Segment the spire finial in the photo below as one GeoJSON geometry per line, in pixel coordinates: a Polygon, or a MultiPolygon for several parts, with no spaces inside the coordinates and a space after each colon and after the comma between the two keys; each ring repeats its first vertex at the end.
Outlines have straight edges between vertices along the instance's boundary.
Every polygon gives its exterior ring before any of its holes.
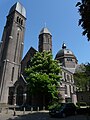
{"type": "Polygon", "coordinates": [[[62,48],[65,49],[66,49],[66,45],[64,41],[63,40],[62,48]]]}

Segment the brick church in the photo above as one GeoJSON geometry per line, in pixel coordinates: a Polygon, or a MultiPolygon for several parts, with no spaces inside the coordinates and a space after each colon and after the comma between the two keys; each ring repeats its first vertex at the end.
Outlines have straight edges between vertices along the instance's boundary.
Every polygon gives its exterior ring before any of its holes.
{"type": "MultiPolygon", "coordinates": [[[[24,42],[25,25],[26,19],[26,11],[24,7],[18,2],[11,7],[11,8],[7,17],[6,25],[5,25],[1,42],[0,43],[0,103],[2,103],[14,105],[22,105],[24,101],[27,101],[28,104],[33,105],[38,105],[43,104],[39,96],[38,98],[40,102],[39,103],[37,102],[38,100],[27,95],[27,83],[23,75],[24,70],[27,66],[28,67],[30,59],[32,58],[37,51],[37,50],[32,47],[29,50],[26,54],[22,60],[22,57],[24,42]]],[[[73,76],[74,73],[78,63],[77,64],[77,59],[73,53],[70,49],[67,49],[67,47],[64,42],[62,45],[62,47],[57,53],[55,57],[55,59],[59,61],[62,65],[61,67],[62,69],[62,79],[60,83],[60,92],[63,98],[63,101],[61,102],[72,102],[76,103],[77,101],[76,92],[76,88],[73,76]]],[[[42,28],[39,35],[38,50],[40,52],[47,51],[51,51],[52,53],[52,35],[48,28],[44,27],[45,28],[42,28]]]]}

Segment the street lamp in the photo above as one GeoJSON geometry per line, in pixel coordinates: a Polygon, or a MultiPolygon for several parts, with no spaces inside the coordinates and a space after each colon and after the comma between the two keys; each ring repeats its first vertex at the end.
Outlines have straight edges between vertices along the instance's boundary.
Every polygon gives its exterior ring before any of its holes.
{"type": "Polygon", "coordinates": [[[23,104],[25,104],[26,103],[27,95],[25,92],[23,95],[23,104]]]}

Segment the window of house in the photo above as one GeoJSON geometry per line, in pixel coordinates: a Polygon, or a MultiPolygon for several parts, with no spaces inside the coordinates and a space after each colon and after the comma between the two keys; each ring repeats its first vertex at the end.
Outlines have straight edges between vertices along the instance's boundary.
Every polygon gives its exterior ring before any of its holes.
{"type": "Polygon", "coordinates": [[[65,84],[65,94],[67,94],[67,86],[65,84]]]}
{"type": "Polygon", "coordinates": [[[66,82],[66,73],[64,71],[64,78],[66,82]]]}
{"type": "Polygon", "coordinates": [[[67,75],[67,79],[69,82],[70,78],[69,75],[67,75]]]}
{"type": "Polygon", "coordinates": [[[71,74],[71,82],[73,82],[73,76],[71,74]]]}
{"type": "Polygon", "coordinates": [[[67,58],[67,61],[72,61],[72,58],[67,58]]]}

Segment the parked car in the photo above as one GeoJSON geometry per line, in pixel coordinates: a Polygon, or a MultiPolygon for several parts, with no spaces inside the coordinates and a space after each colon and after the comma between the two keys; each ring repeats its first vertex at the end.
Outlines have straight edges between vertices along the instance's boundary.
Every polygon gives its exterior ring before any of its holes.
{"type": "Polygon", "coordinates": [[[75,104],[78,106],[76,107],[83,108],[89,108],[89,106],[84,102],[79,102],[75,104]]]}
{"type": "Polygon", "coordinates": [[[49,110],[49,115],[52,117],[65,117],[70,115],[74,115],[77,114],[77,110],[76,106],[72,103],[61,103],[59,106],[58,108],[58,106],[54,108],[49,110]]]}

